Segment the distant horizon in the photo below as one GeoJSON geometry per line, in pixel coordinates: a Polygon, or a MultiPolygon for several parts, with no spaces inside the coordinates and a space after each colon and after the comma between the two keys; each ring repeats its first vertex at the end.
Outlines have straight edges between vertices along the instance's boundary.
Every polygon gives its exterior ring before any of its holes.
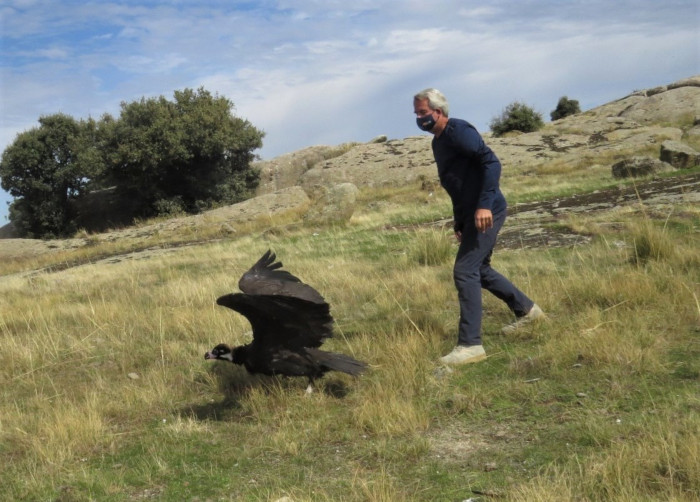
{"type": "MultiPolygon", "coordinates": [[[[413,122],[412,95],[425,87],[438,87],[450,100],[451,115],[469,120],[482,132],[488,131],[488,123],[509,104],[519,100],[541,113],[546,121],[562,95],[578,100],[584,112],[640,90],[665,85],[700,74],[700,38],[697,27],[700,5],[694,0],[670,0],[661,4],[647,0],[622,0],[613,3],[593,0],[519,2],[515,0],[497,0],[486,5],[472,0],[444,0],[437,5],[395,0],[369,0],[326,6],[310,0],[246,2],[244,6],[218,1],[173,4],[164,0],[118,1],[95,4],[66,0],[59,9],[43,3],[9,0],[1,6],[3,63],[0,69],[0,149],[4,152],[20,133],[38,126],[39,117],[61,112],[78,119],[119,114],[120,103],[161,96],[171,99],[175,90],[203,88],[232,100],[236,114],[267,133],[258,154],[264,161],[311,146],[370,141],[373,137],[403,138],[421,134],[413,122]]],[[[8,193],[0,190],[0,226],[7,222],[8,193]]]]}

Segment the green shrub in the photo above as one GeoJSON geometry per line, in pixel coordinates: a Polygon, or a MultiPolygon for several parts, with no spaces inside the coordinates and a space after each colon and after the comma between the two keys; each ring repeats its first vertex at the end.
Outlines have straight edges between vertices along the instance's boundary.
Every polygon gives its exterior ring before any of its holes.
{"type": "Polygon", "coordinates": [[[186,214],[183,202],[181,197],[172,197],[170,198],[165,198],[157,200],[154,204],[153,207],[155,214],[160,217],[174,217],[186,214]]]}
{"type": "Polygon", "coordinates": [[[566,96],[562,96],[559,100],[556,109],[551,112],[550,115],[552,121],[560,119],[573,114],[580,113],[580,108],[578,100],[571,100],[566,96]]]}
{"type": "Polygon", "coordinates": [[[541,114],[537,112],[532,108],[520,102],[513,102],[507,106],[500,116],[493,119],[490,124],[490,129],[495,137],[499,137],[510,131],[533,132],[538,130],[543,127],[544,123],[541,114]]]}

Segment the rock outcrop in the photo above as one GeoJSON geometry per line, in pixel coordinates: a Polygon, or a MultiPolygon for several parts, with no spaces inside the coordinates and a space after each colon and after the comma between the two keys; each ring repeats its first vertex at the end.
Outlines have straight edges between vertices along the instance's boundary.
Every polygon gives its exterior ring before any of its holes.
{"type": "MultiPolygon", "coordinates": [[[[681,143],[697,129],[700,136],[700,125],[693,126],[693,122],[700,109],[700,76],[695,76],[675,83],[637,92],[611,103],[549,123],[540,131],[495,138],[488,133],[484,134],[485,140],[501,159],[505,169],[520,168],[536,171],[539,166],[555,161],[564,166],[579,166],[583,156],[611,158],[609,167],[621,157],[634,157],[642,151],[655,150],[660,156],[660,145],[665,141],[681,143]]],[[[348,145],[342,155],[329,156],[329,147],[318,146],[303,150],[302,165],[285,169],[285,163],[293,161],[291,157],[283,156],[273,160],[277,190],[286,183],[297,184],[308,190],[317,185],[332,186],[346,181],[359,187],[370,186],[397,186],[437,177],[430,146],[431,136],[426,134],[407,138],[348,145]]],[[[268,190],[269,186],[263,186],[262,191],[268,190]]]]}
{"type": "Polygon", "coordinates": [[[252,165],[260,171],[260,184],[255,194],[259,195],[269,194],[284,188],[299,185],[299,180],[307,170],[327,159],[338,156],[354,146],[354,142],[342,145],[334,146],[312,146],[276,157],[272,160],[257,162],[252,165]]]}
{"type": "Polygon", "coordinates": [[[678,169],[691,168],[700,165],[700,152],[685,144],[677,141],[664,141],[661,146],[660,159],[678,169]]]}
{"type": "Polygon", "coordinates": [[[316,224],[340,224],[349,221],[355,211],[356,199],[358,189],[353,183],[342,183],[329,188],[322,186],[317,187],[316,196],[304,219],[307,223],[316,224]]]}
{"type": "Polygon", "coordinates": [[[642,156],[634,156],[615,163],[612,167],[612,174],[614,178],[618,178],[638,177],[674,170],[673,166],[660,160],[654,158],[642,156]]]}

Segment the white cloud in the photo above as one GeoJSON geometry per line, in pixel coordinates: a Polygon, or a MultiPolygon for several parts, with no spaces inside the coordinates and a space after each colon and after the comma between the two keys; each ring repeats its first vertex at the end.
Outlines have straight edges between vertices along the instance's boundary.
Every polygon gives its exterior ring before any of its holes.
{"type": "Polygon", "coordinates": [[[52,60],[62,60],[67,58],[69,54],[68,50],[60,48],[54,47],[53,48],[43,49],[37,51],[36,56],[40,58],[44,58],[52,60]]]}
{"type": "Polygon", "coordinates": [[[457,15],[466,18],[477,19],[481,18],[494,16],[500,13],[500,9],[490,6],[478,6],[480,7],[468,8],[461,8],[457,11],[457,15]]]}

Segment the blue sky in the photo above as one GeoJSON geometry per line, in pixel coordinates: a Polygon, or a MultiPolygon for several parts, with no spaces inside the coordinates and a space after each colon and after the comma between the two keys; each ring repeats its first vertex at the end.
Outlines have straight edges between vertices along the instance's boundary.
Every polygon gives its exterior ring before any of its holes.
{"type": "MultiPolygon", "coordinates": [[[[13,142],[17,134],[37,126],[40,116],[61,112],[79,118],[119,115],[119,103],[163,95],[171,100],[175,90],[204,88],[234,101],[237,114],[267,133],[259,155],[266,159],[309,146],[369,140],[380,134],[396,139],[419,134],[412,112],[412,94],[426,87],[437,87],[449,97],[452,116],[468,119],[483,132],[507,104],[517,100],[532,106],[547,119],[562,95],[579,101],[584,111],[641,89],[665,84],[700,73],[700,4],[695,0],[499,0],[485,2],[468,0],[278,0],[148,1],[0,0],[0,152],[13,142]]],[[[6,222],[8,194],[0,191],[0,226],[6,222]]]]}

